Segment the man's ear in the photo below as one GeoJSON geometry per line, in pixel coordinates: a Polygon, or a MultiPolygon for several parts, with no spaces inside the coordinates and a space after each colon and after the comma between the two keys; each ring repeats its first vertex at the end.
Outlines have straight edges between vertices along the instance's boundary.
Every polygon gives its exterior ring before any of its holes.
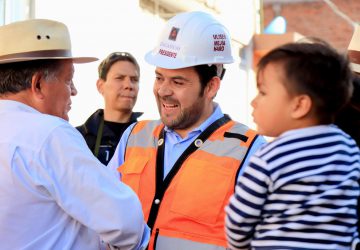
{"type": "Polygon", "coordinates": [[[299,119],[304,117],[310,113],[313,105],[312,100],[309,95],[299,95],[295,97],[294,98],[292,104],[291,116],[295,119],[299,119]]]}
{"type": "Polygon", "coordinates": [[[103,79],[99,78],[96,83],[97,89],[99,93],[103,95],[103,90],[102,90],[104,82],[105,82],[103,79]]]}
{"type": "Polygon", "coordinates": [[[43,99],[44,97],[43,86],[44,82],[42,80],[42,76],[41,74],[37,72],[32,76],[31,83],[31,92],[38,98],[43,99]]]}
{"type": "Polygon", "coordinates": [[[219,77],[215,76],[209,81],[208,85],[207,85],[205,90],[208,96],[212,99],[214,99],[220,87],[220,85],[221,81],[219,77]]]}

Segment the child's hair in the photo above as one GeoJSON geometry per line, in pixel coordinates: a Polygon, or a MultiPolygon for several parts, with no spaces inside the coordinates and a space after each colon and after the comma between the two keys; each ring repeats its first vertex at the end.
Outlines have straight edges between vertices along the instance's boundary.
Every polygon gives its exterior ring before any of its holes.
{"type": "Polygon", "coordinates": [[[283,82],[285,87],[291,95],[306,94],[311,98],[313,105],[312,110],[321,124],[325,124],[332,123],[336,114],[350,99],[353,91],[352,84],[352,75],[348,60],[346,56],[339,53],[327,43],[319,39],[308,38],[305,42],[289,43],[273,49],[260,60],[258,66],[258,76],[268,64],[273,63],[279,64],[283,66],[283,82]]]}

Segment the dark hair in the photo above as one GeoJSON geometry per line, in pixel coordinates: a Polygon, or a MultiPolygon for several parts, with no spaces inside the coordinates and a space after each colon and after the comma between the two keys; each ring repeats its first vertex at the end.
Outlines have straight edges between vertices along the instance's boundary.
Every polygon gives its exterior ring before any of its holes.
{"type": "Polygon", "coordinates": [[[98,68],[99,78],[105,80],[106,80],[108,72],[113,64],[116,62],[121,61],[127,61],[133,64],[136,68],[138,72],[138,73],[140,77],[140,68],[137,62],[137,61],[130,53],[126,52],[114,52],[110,54],[99,64],[98,68]]]}
{"type": "Polygon", "coordinates": [[[354,88],[353,95],[349,103],[344,107],[340,111],[337,116],[335,120],[335,124],[352,137],[360,148],[360,77],[355,76],[353,80],[353,84],[354,88]]]}
{"type": "Polygon", "coordinates": [[[215,76],[217,76],[217,66],[215,65],[210,65],[212,66],[206,65],[195,65],[194,68],[199,77],[201,85],[201,96],[203,95],[204,91],[205,88],[210,80],[215,76]]]}
{"type": "Polygon", "coordinates": [[[55,78],[61,68],[61,62],[65,60],[53,59],[48,59],[44,60],[37,60],[21,62],[10,63],[4,64],[0,64],[0,95],[8,93],[12,93],[14,94],[31,87],[31,83],[33,75],[38,72],[42,73],[44,78],[48,80],[55,78]]]}
{"type": "Polygon", "coordinates": [[[270,63],[280,63],[283,67],[284,85],[290,94],[304,94],[309,95],[313,103],[313,111],[318,117],[320,124],[325,124],[332,123],[336,114],[350,99],[352,92],[352,75],[347,57],[337,52],[338,51],[319,39],[312,43],[307,42],[297,43],[289,43],[276,48],[271,51],[260,60],[258,66],[258,74],[263,71],[266,66],[270,63]]]}

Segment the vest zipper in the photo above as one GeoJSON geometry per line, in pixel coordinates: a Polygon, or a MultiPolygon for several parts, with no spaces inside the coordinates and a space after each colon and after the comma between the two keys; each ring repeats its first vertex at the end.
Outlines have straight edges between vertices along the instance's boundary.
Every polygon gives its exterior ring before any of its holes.
{"type": "MultiPolygon", "coordinates": [[[[156,158],[156,166],[155,193],[150,210],[147,222],[148,226],[152,229],[154,227],[155,223],[160,207],[161,203],[166,191],[170,184],[170,183],[177,173],[186,159],[194,152],[199,148],[195,142],[199,139],[204,142],[210,137],[212,133],[225,124],[231,120],[229,116],[225,115],[219,119],[214,122],[200,134],[197,138],[182,154],[177,160],[170,171],[167,176],[163,180],[163,173],[164,153],[165,143],[162,143],[158,148],[156,158]]],[[[160,132],[159,140],[165,138],[165,134],[164,129],[160,132]]]]}

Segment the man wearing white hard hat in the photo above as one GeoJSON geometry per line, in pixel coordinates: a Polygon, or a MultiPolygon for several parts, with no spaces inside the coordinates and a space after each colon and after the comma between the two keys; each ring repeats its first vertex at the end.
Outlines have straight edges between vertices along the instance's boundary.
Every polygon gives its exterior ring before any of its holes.
{"type": "Polygon", "coordinates": [[[0,152],[0,249],[100,249],[100,238],[112,248],[129,249],[145,249],[149,236],[149,230],[144,220],[139,200],[131,189],[122,183],[93,156],[80,133],[68,123],[68,113],[71,107],[71,99],[77,92],[72,80],[74,72],[73,63],[87,63],[98,59],[90,57],[72,57],[70,38],[67,27],[63,24],[55,21],[42,19],[34,19],[10,24],[0,27],[0,152]]]}
{"type": "Polygon", "coordinates": [[[145,60],[156,67],[153,91],[157,102],[161,120],[153,121],[141,121],[127,129],[123,135],[114,156],[108,166],[119,171],[123,182],[129,185],[139,196],[148,225],[152,231],[148,249],[164,250],[227,249],[224,231],[224,208],[235,187],[238,176],[249,157],[265,140],[257,135],[255,131],[223,114],[219,105],[213,101],[219,89],[224,72],[223,64],[233,63],[230,42],[230,36],[226,28],[209,14],[201,12],[180,13],[168,21],[161,35],[157,46],[145,56],[145,60]]]}

